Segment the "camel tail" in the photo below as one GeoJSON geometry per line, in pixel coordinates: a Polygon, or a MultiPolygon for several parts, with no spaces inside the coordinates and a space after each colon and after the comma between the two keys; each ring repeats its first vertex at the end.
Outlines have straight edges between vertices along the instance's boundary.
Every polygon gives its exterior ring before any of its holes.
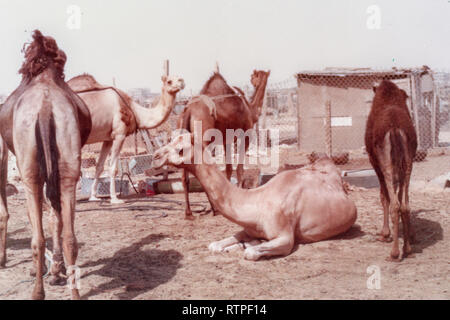
{"type": "Polygon", "coordinates": [[[402,186],[405,180],[406,162],[406,158],[405,156],[407,151],[407,145],[405,145],[405,141],[402,137],[401,130],[395,129],[390,132],[391,154],[391,158],[393,167],[394,177],[397,177],[399,183],[402,186]]]}
{"type": "Polygon", "coordinates": [[[61,205],[60,200],[61,196],[60,183],[60,178],[58,162],[58,157],[59,153],[56,141],[55,122],[49,102],[47,102],[39,113],[37,122],[36,123],[35,132],[37,148],[37,160],[39,164],[40,174],[43,178],[46,184],[46,196],[57,213],[61,213],[61,205]]]}

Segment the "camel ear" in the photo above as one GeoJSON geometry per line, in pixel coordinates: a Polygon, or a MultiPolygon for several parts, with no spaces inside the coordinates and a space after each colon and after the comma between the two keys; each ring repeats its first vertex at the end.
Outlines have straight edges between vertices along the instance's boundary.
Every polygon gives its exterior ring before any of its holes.
{"type": "Polygon", "coordinates": [[[161,80],[165,83],[167,80],[167,76],[165,75],[164,74],[161,78],[161,80]]]}
{"type": "Polygon", "coordinates": [[[373,88],[373,92],[376,93],[377,86],[374,85],[373,88]]]}

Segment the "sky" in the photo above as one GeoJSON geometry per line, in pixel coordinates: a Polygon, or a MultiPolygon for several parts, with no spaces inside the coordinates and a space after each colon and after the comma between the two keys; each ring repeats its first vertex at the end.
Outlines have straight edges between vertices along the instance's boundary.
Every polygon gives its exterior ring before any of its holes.
{"type": "Polygon", "coordinates": [[[327,67],[366,67],[379,68],[428,66],[438,70],[450,70],[450,0],[403,0],[395,1],[373,0],[336,1],[332,0],[160,0],[97,0],[91,1],[69,0],[37,0],[0,0],[0,94],[8,94],[18,86],[20,78],[17,72],[23,61],[22,46],[31,39],[31,33],[35,28],[55,38],[59,46],[67,53],[66,79],[85,72],[94,75],[100,83],[111,85],[114,77],[118,87],[126,90],[137,87],[150,87],[153,92],[160,92],[163,60],[170,59],[170,74],[182,76],[186,83],[185,94],[196,93],[213,72],[217,61],[221,72],[231,85],[248,85],[253,69],[271,70],[270,83],[292,80],[295,73],[304,70],[320,70],[327,67]],[[81,9],[78,21],[76,12],[68,10],[72,4],[81,9]],[[79,21],[79,28],[74,28],[74,22],[79,21]]]}

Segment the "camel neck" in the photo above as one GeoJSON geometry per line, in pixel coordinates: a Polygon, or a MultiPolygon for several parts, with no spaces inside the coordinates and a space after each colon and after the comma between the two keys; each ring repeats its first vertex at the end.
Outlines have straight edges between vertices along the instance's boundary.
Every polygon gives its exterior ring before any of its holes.
{"type": "Polygon", "coordinates": [[[139,129],[151,129],[156,127],[160,125],[165,121],[166,121],[172,111],[175,104],[176,95],[168,93],[163,91],[157,105],[151,108],[145,108],[134,102],[131,105],[131,106],[136,117],[136,121],[139,129]]]}
{"type": "Polygon", "coordinates": [[[251,99],[250,104],[252,111],[254,122],[258,120],[263,103],[266,89],[267,79],[257,87],[251,99]]]}
{"type": "Polygon", "coordinates": [[[229,182],[225,175],[220,171],[215,164],[199,164],[191,165],[188,168],[197,178],[205,191],[208,195],[209,199],[216,210],[226,218],[231,221],[245,227],[249,224],[248,218],[253,215],[248,209],[245,214],[243,217],[240,203],[249,203],[246,201],[251,201],[249,191],[246,189],[241,189],[229,182]]]}

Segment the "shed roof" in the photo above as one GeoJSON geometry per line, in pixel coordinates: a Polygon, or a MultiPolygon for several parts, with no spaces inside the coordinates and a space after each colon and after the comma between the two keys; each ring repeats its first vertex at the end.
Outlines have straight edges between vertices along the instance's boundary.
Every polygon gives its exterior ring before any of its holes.
{"type": "Polygon", "coordinates": [[[297,79],[301,79],[304,78],[308,79],[315,78],[338,77],[368,77],[383,78],[387,77],[391,79],[396,79],[407,78],[413,74],[417,74],[428,73],[430,69],[426,65],[420,68],[402,69],[393,68],[391,69],[382,69],[360,68],[326,68],[320,71],[302,71],[296,74],[297,79]]]}

